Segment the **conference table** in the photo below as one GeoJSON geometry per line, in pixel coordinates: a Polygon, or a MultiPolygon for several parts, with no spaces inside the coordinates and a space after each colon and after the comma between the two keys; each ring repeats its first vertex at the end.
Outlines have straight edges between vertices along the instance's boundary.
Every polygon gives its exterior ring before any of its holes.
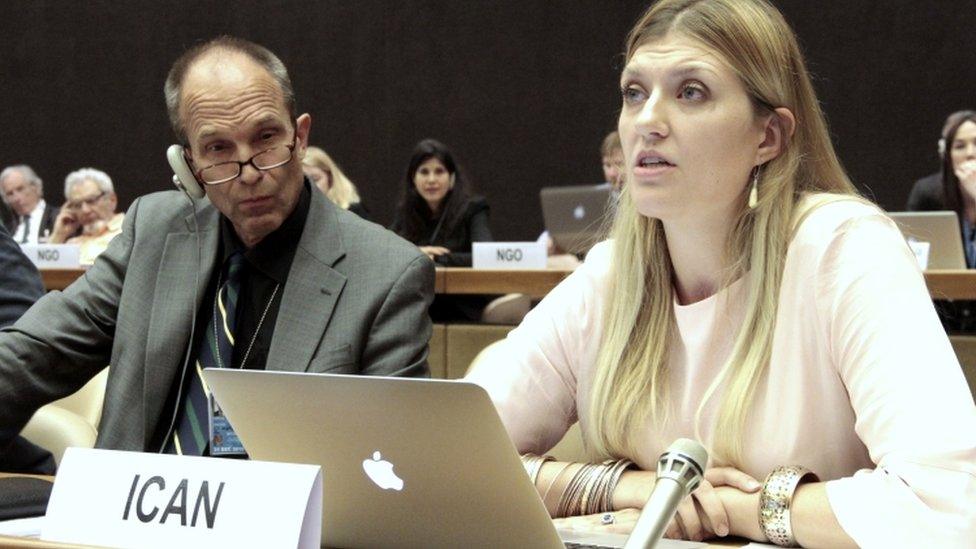
{"type": "MultiPolygon", "coordinates": [[[[82,549],[86,548],[91,549],[96,546],[47,541],[32,538],[18,537],[0,535],[0,547],[4,548],[27,549],[82,549]]],[[[709,548],[732,547],[740,547],[747,544],[749,541],[741,538],[732,538],[734,539],[718,540],[706,544],[709,548]]],[[[47,480],[53,480],[53,477],[37,475],[25,475],[4,473],[0,472],[0,478],[15,476],[28,476],[40,478],[47,480]]]]}
{"type": "MultiPolygon", "coordinates": [[[[29,538],[20,538],[0,535],[0,547],[8,549],[99,549],[97,546],[73,544],[47,541],[29,538]]],[[[739,539],[735,540],[729,540],[705,544],[709,548],[717,548],[742,547],[748,544],[748,540],[739,539]]]]}
{"type": "MultiPolygon", "coordinates": [[[[558,269],[511,270],[458,268],[437,268],[435,275],[435,294],[497,294],[520,293],[536,298],[544,297],[549,291],[573,271],[558,269]]],[[[928,270],[923,274],[932,299],[959,300],[976,300],[976,270],[928,270]]],[[[84,269],[45,269],[40,272],[45,286],[48,290],[63,290],[84,273],[84,269]]]]}

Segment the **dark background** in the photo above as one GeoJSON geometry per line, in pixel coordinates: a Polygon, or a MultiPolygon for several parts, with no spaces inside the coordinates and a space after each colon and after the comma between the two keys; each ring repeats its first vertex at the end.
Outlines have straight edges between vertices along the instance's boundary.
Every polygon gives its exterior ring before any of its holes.
{"type": "MultiPolygon", "coordinates": [[[[379,223],[389,223],[412,146],[420,139],[433,136],[447,143],[492,205],[492,226],[498,240],[534,239],[542,229],[537,190],[545,186],[598,182],[602,177],[598,148],[604,134],[615,127],[619,104],[618,79],[624,35],[649,2],[541,0],[460,1],[378,0],[299,2],[256,0],[209,2],[21,0],[0,2],[0,164],[29,163],[45,181],[48,200],[61,203],[64,175],[84,165],[103,169],[113,177],[123,208],[141,194],[171,188],[163,151],[173,140],[165,114],[162,86],[168,66],[188,45],[224,32],[257,41],[275,51],[290,69],[300,108],[313,116],[312,143],[327,149],[354,181],[379,223]]],[[[913,180],[939,169],[935,143],[945,116],[953,110],[976,107],[976,7],[972,1],[862,0],[841,1],[782,0],[777,2],[800,37],[841,158],[859,186],[888,209],[902,209],[913,180]]]]}

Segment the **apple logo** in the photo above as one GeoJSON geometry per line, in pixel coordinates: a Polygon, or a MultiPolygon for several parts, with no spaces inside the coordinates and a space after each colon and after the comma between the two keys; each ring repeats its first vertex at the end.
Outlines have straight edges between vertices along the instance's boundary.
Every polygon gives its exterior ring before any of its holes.
{"type": "Polygon", "coordinates": [[[372,458],[364,460],[362,465],[365,473],[376,485],[385,490],[390,489],[398,491],[402,490],[404,484],[403,480],[396,475],[393,470],[393,464],[387,461],[383,460],[379,451],[374,451],[372,458]]]}
{"type": "Polygon", "coordinates": [[[586,213],[584,208],[583,205],[577,205],[573,212],[574,217],[576,220],[580,220],[584,218],[586,213]]]}

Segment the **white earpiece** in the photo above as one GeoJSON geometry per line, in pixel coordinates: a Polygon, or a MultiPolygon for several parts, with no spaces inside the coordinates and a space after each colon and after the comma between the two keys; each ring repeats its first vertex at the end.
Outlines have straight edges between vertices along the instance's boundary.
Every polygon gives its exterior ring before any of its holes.
{"type": "Polygon", "coordinates": [[[167,159],[174,174],[172,182],[192,199],[199,199],[205,197],[205,192],[196,178],[186,159],[182,145],[173,144],[167,150],[167,159]]]}

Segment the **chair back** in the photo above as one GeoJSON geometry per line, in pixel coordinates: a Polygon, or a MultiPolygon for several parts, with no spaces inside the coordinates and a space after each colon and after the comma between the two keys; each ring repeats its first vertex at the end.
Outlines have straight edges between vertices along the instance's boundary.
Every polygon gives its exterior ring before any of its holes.
{"type": "Polygon", "coordinates": [[[106,367],[75,393],[40,408],[22,430],[21,435],[35,444],[51,452],[59,465],[65,450],[69,447],[81,447],[90,448],[94,446],[97,436],[97,427],[100,420],[107,380],[108,368],[106,367]]]}

